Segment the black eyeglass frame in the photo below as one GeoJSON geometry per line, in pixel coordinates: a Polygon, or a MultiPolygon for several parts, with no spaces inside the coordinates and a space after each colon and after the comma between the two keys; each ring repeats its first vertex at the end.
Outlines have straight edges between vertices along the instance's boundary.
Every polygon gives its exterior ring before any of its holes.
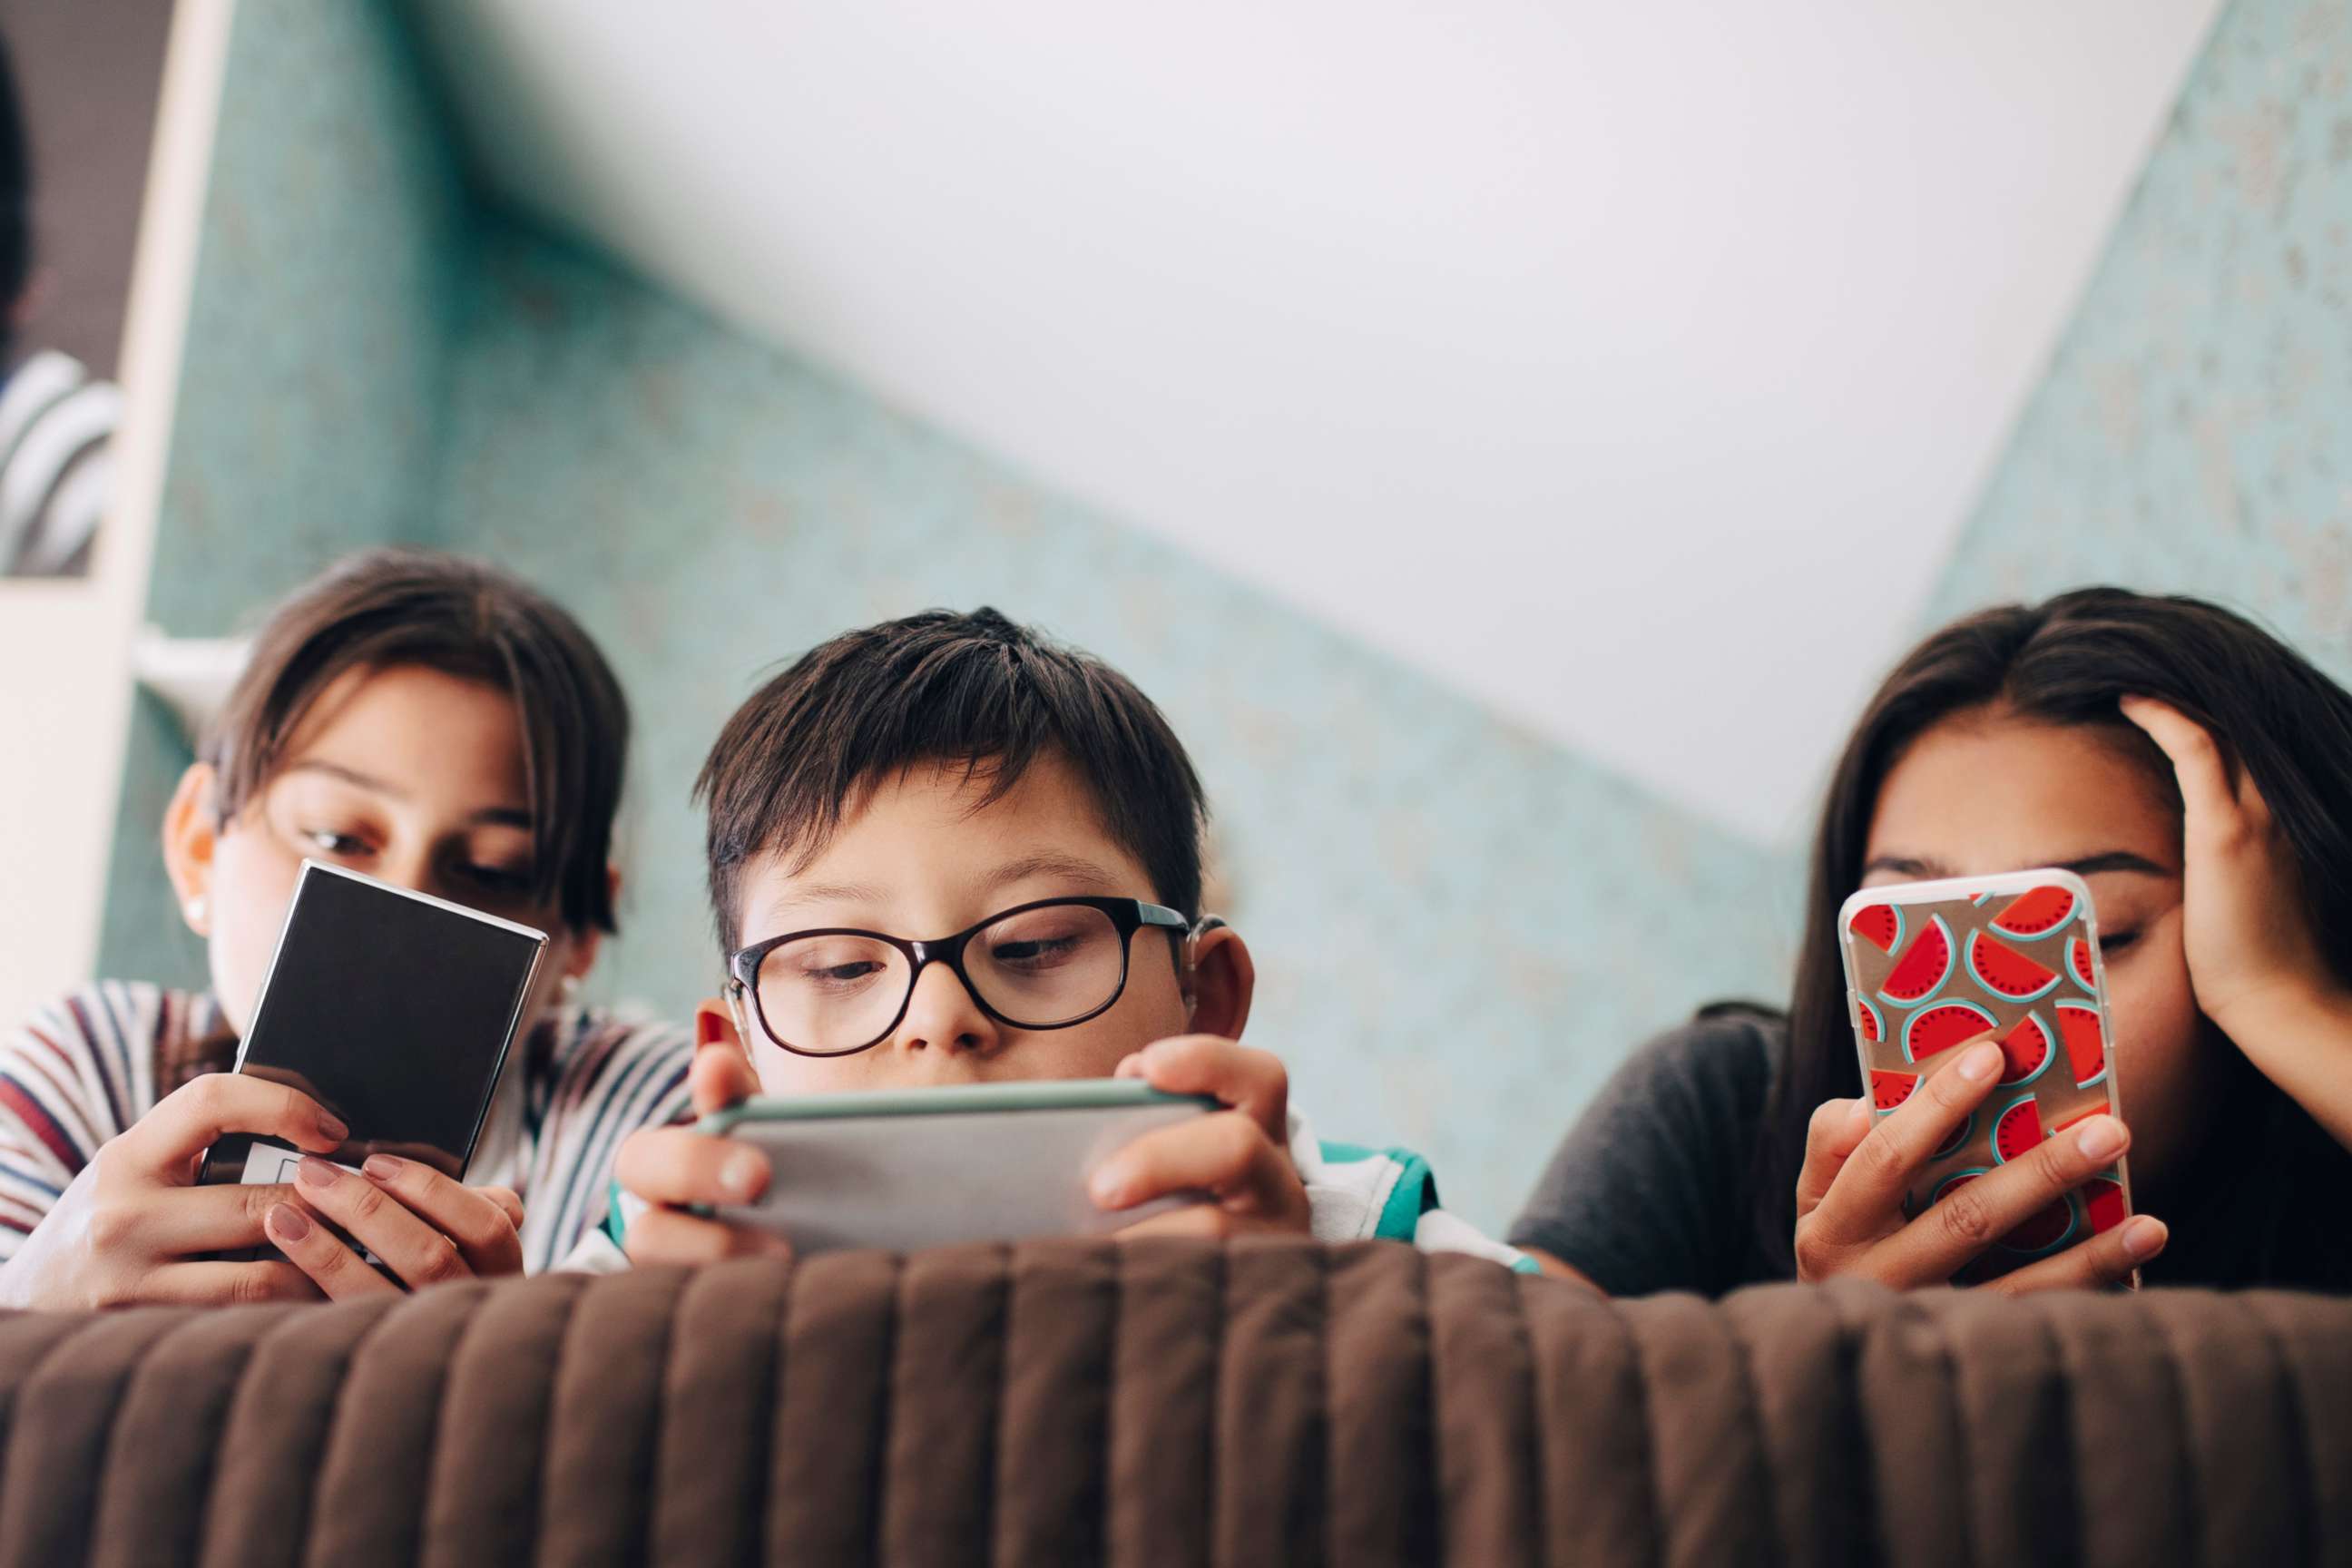
{"type": "Polygon", "coordinates": [[[739,949],[728,957],[730,995],[740,1028],[746,994],[761,1032],[779,1047],[797,1056],[828,1060],[869,1050],[889,1037],[902,1023],[923,970],[933,963],[947,964],[974,1003],[990,1019],[1003,1026],[1032,1032],[1072,1027],[1101,1016],[1120,1000],[1129,975],[1133,935],[1141,929],[1164,929],[1181,941],[1219,921],[1202,921],[1200,929],[1173,909],[1136,899],[1079,896],[1034,900],[997,911],[957,933],[920,942],[859,928],[821,928],[792,931],[739,949]],[[1005,920],[1043,909],[1084,906],[1109,917],[1119,938],[1121,963],[1118,981],[1104,1002],[1080,1016],[1049,1024],[1034,1024],[1012,1018],[995,1008],[973,982],[964,963],[964,952],[971,938],[1005,920]],[[909,963],[908,977],[900,1004],[887,1024],[872,1038],[859,1046],[829,1051],[807,1050],[782,1038],[766,1018],[756,977],[770,952],[789,942],[835,935],[877,941],[902,953],[909,963]]]}

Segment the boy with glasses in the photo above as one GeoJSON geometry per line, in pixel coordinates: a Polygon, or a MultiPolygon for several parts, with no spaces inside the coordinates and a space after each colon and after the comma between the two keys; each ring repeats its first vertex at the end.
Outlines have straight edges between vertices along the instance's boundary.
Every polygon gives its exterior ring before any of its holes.
{"type": "MultiPolygon", "coordinates": [[[[761,1091],[777,1095],[1117,1075],[1221,1100],[1225,1110],[1141,1135],[1096,1170],[1091,1195],[1112,1213],[1179,1194],[1209,1197],[1132,1226],[1131,1233],[1219,1235],[1284,1230],[1333,1241],[1381,1237],[1487,1256],[1526,1270],[1533,1263],[1438,1209],[1427,1165],[1411,1153],[1319,1143],[1288,1106],[1286,1072],[1277,1057],[1239,1044],[1255,987],[1251,955],[1236,931],[1201,911],[1203,793],[1187,755],[1157,707],[1115,669],[987,611],[925,614],[846,634],[814,650],[746,701],[721,732],[697,786],[709,813],[709,892],[727,963],[726,994],[702,1005],[690,1087],[701,1112],[761,1091]]],[[[773,1182],[792,1180],[750,1144],[671,1127],[635,1133],[616,1163],[618,1241],[635,1261],[696,1262],[782,1245],[775,1237],[688,1211],[755,1200],[773,1182]]]]}

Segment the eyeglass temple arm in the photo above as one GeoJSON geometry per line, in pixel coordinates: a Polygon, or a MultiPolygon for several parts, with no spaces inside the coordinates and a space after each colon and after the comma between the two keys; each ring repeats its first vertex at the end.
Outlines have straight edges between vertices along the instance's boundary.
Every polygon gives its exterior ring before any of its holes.
{"type": "Polygon", "coordinates": [[[721,990],[740,1039],[748,1047],[751,1039],[751,1026],[747,1004],[749,986],[730,969],[721,990]]]}

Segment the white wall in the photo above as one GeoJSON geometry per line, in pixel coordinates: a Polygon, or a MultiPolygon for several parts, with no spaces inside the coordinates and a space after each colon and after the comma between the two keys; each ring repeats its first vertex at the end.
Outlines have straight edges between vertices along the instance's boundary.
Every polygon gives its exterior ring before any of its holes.
{"type": "Polygon", "coordinates": [[[1341,0],[1141,6],[1087,0],[863,1],[426,0],[482,161],[501,189],[674,287],[1110,512],[1141,525],[1723,823],[1766,839],[1791,826],[1870,681],[1898,649],[2164,119],[2220,0],[1787,0],[1781,4],[1341,0]]]}
{"type": "Polygon", "coordinates": [[[41,1000],[89,976],[97,944],[107,861],[116,815],[131,684],[130,647],[147,596],[149,563],[181,363],[181,350],[233,0],[181,0],[173,26],[121,362],[127,410],[118,441],[119,491],[85,582],[0,581],[0,1028],[11,1026],[41,1000]]]}

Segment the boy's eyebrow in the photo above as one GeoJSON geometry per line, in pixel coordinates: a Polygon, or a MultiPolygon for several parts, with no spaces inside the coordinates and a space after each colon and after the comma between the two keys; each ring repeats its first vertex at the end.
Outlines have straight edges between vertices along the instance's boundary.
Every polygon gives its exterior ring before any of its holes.
{"type": "Polygon", "coordinates": [[[783,914],[793,910],[820,903],[873,904],[882,901],[884,895],[877,887],[861,884],[802,884],[782,893],[763,906],[762,914],[770,923],[776,923],[783,914]]]}
{"type": "MultiPolygon", "coordinates": [[[[343,765],[320,759],[307,759],[288,764],[282,771],[286,774],[307,772],[326,775],[403,804],[409,800],[407,794],[388,782],[343,765]]],[[[528,831],[532,826],[531,813],[523,807],[496,806],[471,813],[466,820],[471,824],[512,826],[528,831]]]]}
{"type": "MultiPolygon", "coordinates": [[[[978,884],[982,893],[991,893],[1034,877],[1051,877],[1108,891],[1122,891],[1121,879],[1108,868],[1080,857],[1054,852],[1040,852],[1006,862],[991,870],[978,884]]],[[[876,906],[887,901],[884,889],[870,884],[797,884],[762,906],[759,912],[764,926],[779,932],[788,929],[788,917],[796,910],[815,905],[876,906]]]]}
{"type": "Polygon", "coordinates": [[[1009,861],[993,869],[982,885],[991,891],[1035,877],[1050,877],[1072,880],[1108,889],[1117,888],[1118,879],[1108,868],[1079,857],[1053,852],[1041,852],[1009,861]]]}
{"type": "MultiPolygon", "coordinates": [[[[2057,868],[2083,877],[2117,871],[2168,878],[2179,874],[2132,851],[2111,850],[2053,864],[2057,868]]],[[[1937,879],[1958,875],[1936,859],[1896,855],[1883,855],[1871,859],[1863,870],[1865,877],[1884,870],[1916,879],[1937,879]]]]}

